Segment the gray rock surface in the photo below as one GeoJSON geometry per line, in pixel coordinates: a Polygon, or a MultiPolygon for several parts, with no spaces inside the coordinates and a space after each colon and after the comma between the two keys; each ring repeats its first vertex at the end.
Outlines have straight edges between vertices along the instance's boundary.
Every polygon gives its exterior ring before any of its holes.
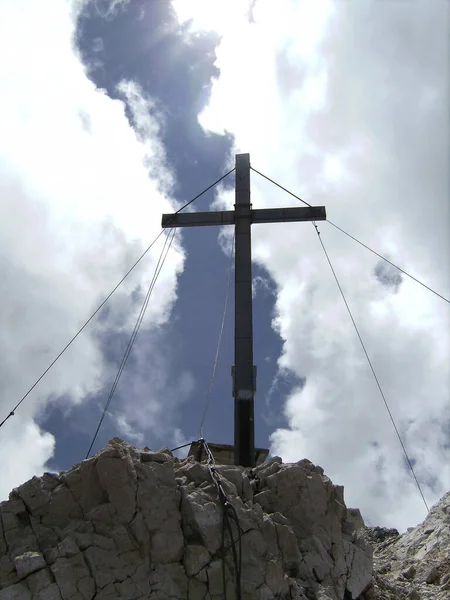
{"type": "Polygon", "coordinates": [[[365,600],[450,600],[450,492],[448,492],[430,511],[423,523],[401,535],[395,529],[365,528],[364,536],[374,548],[374,581],[361,598],[365,600]]]}
{"type": "MultiPolygon", "coordinates": [[[[207,467],[190,459],[179,461],[168,451],[138,450],[115,437],[102,452],[59,475],[47,474],[32,479],[11,492],[9,500],[0,504],[0,600],[187,600],[217,600],[224,597],[222,563],[224,556],[227,599],[236,598],[233,555],[228,531],[225,536],[226,552],[222,551],[223,508],[207,467]]],[[[217,466],[226,493],[236,512],[240,526],[242,555],[241,578],[243,600],[337,600],[361,598],[372,583],[372,546],[364,531],[360,511],[345,507],[342,487],[333,485],[320,468],[306,460],[284,465],[279,457],[275,457],[251,471],[239,467],[217,466]]],[[[442,579],[442,563],[436,558],[437,572],[421,574],[436,590],[442,579]]],[[[232,532],[237,540],[237,529],[233,522],[232,532]]],[[[427,540],[434,540],[434,533],[427,533],[427,540]]]]}

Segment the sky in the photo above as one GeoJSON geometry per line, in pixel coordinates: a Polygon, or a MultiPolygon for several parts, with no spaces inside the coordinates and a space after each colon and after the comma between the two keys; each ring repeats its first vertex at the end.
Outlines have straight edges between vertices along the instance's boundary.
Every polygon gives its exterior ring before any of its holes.
{"type": "MultiPolygon", "coordinates": [[[[39,5],[31,0],[0,1],[0,51],[9,59],[0,63],[0,268],[2,287],[0,321],[0,417],[2,421],[160,232],[161,214],[175,211],[233,167],[235,153],[249,152],[252,166],[314,205],[326,207],[328,219],[446,297],[450,298],[449,123],[450,4],[445,0],[363,0],[359,2],[296,0],[190,0],[49,0],[39,5]]],[[[367,524],[394,527],[402,531],[426,518],[425,507],[312,223],[291,223],[255,225],[252,229],[254,308],[254,360],[258,370],[255,416],[256,445],[290,463],[306,458],[322,466],[334,483],[344,486],[347,506],[359,507],[367,524]]],[[[202,227],[179,230],[151,297],[142,326],[92,451],[97,452],[115,435],[139,447],[170,448],[196,440],[208,393],[225,299],[233,228],[202,227]]],[[[318,228],[429,506],[450,489],[450,329],[448,303],[393,268],[324,221],[318,228]]],[[[164,244],[164,235],[1,429],[0,498],[34,475],[67,469],[85,458],[164,244]]],[[[231,286],[220,356],[203,431],[208,442],[233,444],[233,290],[231,286]]],[[[252,207],[299,206],[297,201],[252,171],[252,207]]],[[[231,176],[190,206],[194,210],[232,209],[235,179],[231,176]]]]}

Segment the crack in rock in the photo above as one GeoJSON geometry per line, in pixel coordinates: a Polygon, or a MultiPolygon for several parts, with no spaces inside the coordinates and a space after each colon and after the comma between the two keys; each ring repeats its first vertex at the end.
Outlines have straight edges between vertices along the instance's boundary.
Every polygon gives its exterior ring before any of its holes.
{"type": "MultiPolygon", "coordinates": [[[[222,558],[225,562],[227,597],[235,600],[235,570],[227,531],[225,552],[221,547],[223,514],[208,468],[192,459],[178,460],[166,448],[154,453],[148,448],[139,450],[115,437],[105,449],[59,476],[48,474],[34,478],[15,489],[0,507],[0,600],[218,600],[223,597],[222,558]]],[[[401,536],[395,531],[365,528],[359,510],[345,507],[342,486],[334,486],[321,468],[304,459],[294,464],[283,464],[281,458],[275,457],[251,470],[225,465],[216,466],[225,490],[237,514],[241,531],[242,561],[241,586],[244,600],[389,600],[419,593],[422,600],[449,598],[450,576],[448,555],[449,541],[450,498],[448,494],[431,512],[425,523],[401,536]]]]}

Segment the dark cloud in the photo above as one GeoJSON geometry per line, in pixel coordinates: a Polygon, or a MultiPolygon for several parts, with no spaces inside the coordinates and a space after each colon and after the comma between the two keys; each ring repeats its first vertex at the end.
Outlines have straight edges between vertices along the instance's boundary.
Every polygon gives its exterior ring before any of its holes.
{"type": "Polygon", "coordinates": [[[397,292],[403,280],[403,278],[400,271],[399,271],[381,259],[375,266],[373,271],[376,278],[382,285],[392,290],[393,292],[397,292]]]}

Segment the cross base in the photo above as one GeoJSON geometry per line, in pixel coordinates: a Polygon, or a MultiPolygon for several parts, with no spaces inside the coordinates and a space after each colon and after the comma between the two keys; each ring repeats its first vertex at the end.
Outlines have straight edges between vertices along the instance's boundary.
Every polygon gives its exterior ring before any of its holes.
{"type": "MultiPolygon", "coordinates": [[[[216,464],[227,465],[235,465],[234,445],[217,444],[209,443],[207,444],[215,460],[216,464]]],[[[190,447],[188,456],[193,456],[196,461],[201,462],[206,461],[206,454],[203,445],[198,442],[193,442],[190,447]]],[[[269,449],[255,448],[255,466],[263,463],[269,454],[269,449]]]]}

